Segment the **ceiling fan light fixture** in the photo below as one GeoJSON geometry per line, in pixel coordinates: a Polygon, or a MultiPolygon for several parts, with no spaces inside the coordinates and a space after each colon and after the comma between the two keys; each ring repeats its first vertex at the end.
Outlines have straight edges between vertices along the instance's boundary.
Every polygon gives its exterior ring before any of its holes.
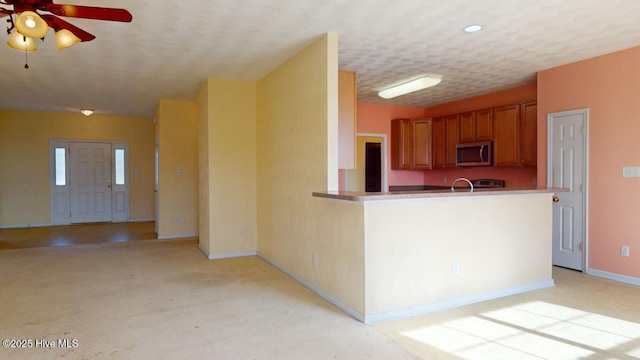
{"type": "Polygon", "coordinates": [[[24,52],[33,52],[37,50],[33,38],[24,36],[24,35],[16,31],[16,32],[12,33],[7,43],[8,46],[16,50],[24,52]]]}
{"type": "Polygon", "coordinates": [[[81,41],[81,39],[79,38],[70,31],[66,29],[62,29],[55,32],[55,40],[59,51],[71,46],[81,41]]]}
{"type": "Polygon", "coordinates": [[[381,98],[389,99],[434,86],[440,83],[443,78],[439,75],[431,74],[427,74],[413,79],[409,81],[403,82],[381,90],[378,94],[381,98]]]}
{"type": "Polygon", "coordinates": [[[94,110],[92,109],[81,109],[80,112],[85,116],[91,116],[94,112],[94,110]]]}
{"type": "Polygon", "coordinates": [[[42,38],[47,34],[49,27],[45,20],[42,19],[36,12],[30,11],[23,11],[18,17],[15,22],[15,26],[18,32],[28,37],[33,38],[42,38]]]}

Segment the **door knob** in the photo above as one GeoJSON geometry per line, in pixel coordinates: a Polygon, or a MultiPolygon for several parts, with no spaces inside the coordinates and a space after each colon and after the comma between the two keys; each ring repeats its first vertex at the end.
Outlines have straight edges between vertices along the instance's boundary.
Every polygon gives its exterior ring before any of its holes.
{"type": "Polygon", "coordinates": [[[553,196],[553,202],[559,202],[559,197],[557,196],[553,196]]]}
{"type": "Polygon", "coordinates": [[[107,187],[110,188],[112,187],[111,181],[109,178],[107,181],[107,187]]]}

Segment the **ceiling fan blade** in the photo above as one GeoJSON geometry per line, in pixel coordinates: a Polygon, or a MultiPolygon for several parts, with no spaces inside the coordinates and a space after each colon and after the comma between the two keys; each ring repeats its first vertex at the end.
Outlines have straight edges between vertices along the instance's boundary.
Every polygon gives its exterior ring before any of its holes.
{"type": "Polygon", "coordinates": [[[53,15],[44,14],[40,16],[46,21],[48,25],[56,31],[63,29],[67,29],[76,36],[83,42],[91,41],[91,40],[95,39],[95,36],[67,22],[53,15]]]}
{"type": "Polygon", "coordinates": [[[48,11],[56,15],[60,16],[81,18],[99,20],[130,22],[132,21],[132,15],[127,10],[123,9],[110,8],[86,6],[72,5],[63,5],[50,3],[52,4],[45,5],[44,10],[48,11]]]}
{"type": "Polygon", "coordinates": [[[13,11],[2,8],[0,8],[0,18],[1,18],[5,16],[9,16],[9,15],[13,14],[13,11]]]}

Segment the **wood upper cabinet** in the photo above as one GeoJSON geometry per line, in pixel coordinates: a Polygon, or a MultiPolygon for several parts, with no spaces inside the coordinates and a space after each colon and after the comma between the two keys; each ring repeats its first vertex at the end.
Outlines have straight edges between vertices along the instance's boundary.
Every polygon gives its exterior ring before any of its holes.
{"type": "Polygon", "coordinates": [[[432,119],[418,119],[416,120],[412,120],[412,139],[413,143],[412,166],[413,169],[432,169],[432,119]]]}
{"type": "Polygon", "coordinates": [[[484,140],[492,140],[493,132],[493,126],[492,109],[485,109],[463,113],[459,115],[459,142],[472,142],[484,140]]]}
{"type": "Polygon", "coordinates": [[[518,104],[494,108],[494,117],[495,121],[494,130],[494,166],[535,166],[537,161],[537,138],[536,134],[537,122],[537,102],[530,102],[528,103],[518,104]]]}
{"type": "Polygon", "coordinates": [[[433,119],[432,128],[432,141],[433,161],[432,168],[456,167],[456,146],[458,142],[458,114],[433,119]]]}
{"type": "Polygon", "coordinates": [[[433,168],[441,168],[445,167],[446,163],[446,125],[445,118],[434,118],[432,122],[432,154],[433,168]]]}
{"type": "Polygon", "coordinates": [[[356,165],[356,73],[351,71],[340,70],[338,80],[338,146],[338,167],[341,169],[354,169],[356,165]]]}
{"type": "Polygon", "coordinates": [[[432,151],[431,147],[432,131],[432,119],[395,119],[391,121],[391,168],[395,170],[422,169],[430,169],[432,166],[432,151]]]}
{"type": "Polygon", "coordinates": [[[534,101],[521,104],[521,118],[520,122],[521,126],[520,137],[520,158],[522,166],[537,166],[537,102],[534,101]]]}
{"type": "Polygon", "coordinates": [[[446,126],[445,125],[446,130],[445,155],[445,167],[456,167],[456,146],[459,141],[459,124],[458,115],[452,115],[444,118],[446,126]]]}
{"type": "Polygon", "coordinates": [[[391,168],[395,170],[404,170],[411,169],[412,157],[412,127],[410,119],[395,119],[391,121],[391,168]]]}

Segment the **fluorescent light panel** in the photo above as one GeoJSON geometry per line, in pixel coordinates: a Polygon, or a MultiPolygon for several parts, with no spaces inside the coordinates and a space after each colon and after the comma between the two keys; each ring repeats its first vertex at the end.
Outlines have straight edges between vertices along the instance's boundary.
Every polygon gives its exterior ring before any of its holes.
{"type": "Polygon", "coordinates": [[[434,86],[440,83],[442,79],[442,77],[438,75],[428,74],[412,80],[390,87],[379,92],[378,95],[383,98],[389,99],[434,86]]]}

